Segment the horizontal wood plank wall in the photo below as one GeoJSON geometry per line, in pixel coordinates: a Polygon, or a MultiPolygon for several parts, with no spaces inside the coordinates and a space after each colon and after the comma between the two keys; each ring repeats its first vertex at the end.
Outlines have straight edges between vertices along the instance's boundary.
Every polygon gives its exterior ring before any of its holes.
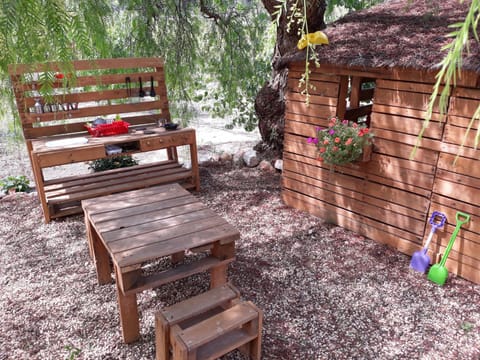
{"type": "Polygon", "coordinates": [[[477,119],[473,124],[470,132],[466,139],[464,148],[460,150],[460,146],[469,124],[480,101],[480,90],[459,87],[453,90],[451,95],[447,120],[443,137],[443,143],[454,147],[444,146],[440,154],[432,198],[431,209],[444,212],[448,218],[448,223],[444,230],[435,237],[431,247],[431,257],[438,260],[445,249],[455,227],[455,215],[458,210],[472,215],[470,222],[462,227],[447,261],[446,265],[450,272],[457,274],[476,283],[480,283],[480,169],[479,152],[474,150],[474,137],[479,125],[477,119]],[[454,165],[454,160],[458,153],[459,157],[454,165]]]}
{"type": "MultiPolygon", "coordinates": [[[[367,163],[360,163],[331,167],[318,162],[316,147],[306,142],[307,138],[314,136],[316,126],[327,126],[329,117],[337,113],[337,97],[342,91],[342,76],[312,72],[309,78],[315,81],[315,93],[311,92],[310,106],[306,106],[304,98],[298,89],[300,71],[291,71],[289,77],[286,112],[284,154],[283,199],[288,205],[308,211],[325,219],[377,241],[391,245],[403,252],[410,254],[421,246],[438,157],[438,152],[423,148],[418,151],[419,161],[410,161],[409,158],[413,145],[402,143],[403,136],[414,142],[416,138],[415,132],[421,128],[420,114],[424,111],[428,98],[427,85],[424,92],[412,91],[416,84],[403,83],[400,89],[395,87],[396,81],[378,81],[371,122],[376,137],[372,160],[367,163]],[[377,107],[377,96],[380,100],[377,107]]],[[[434,141],[441,141],[443,128],[429,130],[427,136],[434,141]]]]}

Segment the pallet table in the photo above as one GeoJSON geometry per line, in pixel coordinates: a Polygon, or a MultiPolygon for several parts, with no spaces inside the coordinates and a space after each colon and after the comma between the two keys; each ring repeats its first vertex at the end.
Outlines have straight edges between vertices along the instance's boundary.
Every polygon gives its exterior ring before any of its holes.
{"type": "Polygon", "coordinates": [[[121,325],[124,342],[129,343],[139,339],[139,319],[136,296],[137,293],[201,272],[210,270],[212,288],[225,284],[227,280],[227,265],[235,259],[235,242],[241,236],[237,230],[178,184],[169,184],[100,197],[82,201],[89,245],[94,259],[99,284],[111,283],[112,262],[115,274],[121,325]],[[200,249],[209,251],[205,257],[198,257],[148,275],[142,274],[142,265],[153,262],[165,257],[171,257],[172,263],[183,262],[187,250],[196,251],[200,249]]]}

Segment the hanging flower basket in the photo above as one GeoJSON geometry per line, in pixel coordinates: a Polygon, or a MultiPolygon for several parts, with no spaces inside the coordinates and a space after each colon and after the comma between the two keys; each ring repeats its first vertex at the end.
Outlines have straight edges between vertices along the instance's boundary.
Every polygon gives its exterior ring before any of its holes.
{"type": "Polygon", "coordinates": [[[308,143],[313,143],[317,145],[319,156],[319,160],[331,165],[342,165],[358,161],[364,162],[371,160],[372,144],[371,140],[373,135],[365,124],[360,124],[347,120],[340,120],[335,117],[330,118],[328,128],[317,128],[317,138],[308,138],[308,143]]]}

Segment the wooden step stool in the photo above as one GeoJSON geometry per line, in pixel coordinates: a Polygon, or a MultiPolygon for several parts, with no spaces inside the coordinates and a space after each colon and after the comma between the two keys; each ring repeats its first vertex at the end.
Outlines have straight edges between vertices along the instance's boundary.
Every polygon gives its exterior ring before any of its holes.
{"type": "Polygon", "coordinates": [[[156,325],[156,360],[169,360],[172,353],[173,359],[215,359],[237,348],[254,359],[261,359],[261,349],[262,313],[252,302],[240,301],[239,292],[232,284],[226,284],[157,312],[155,317],[156,325]]]}

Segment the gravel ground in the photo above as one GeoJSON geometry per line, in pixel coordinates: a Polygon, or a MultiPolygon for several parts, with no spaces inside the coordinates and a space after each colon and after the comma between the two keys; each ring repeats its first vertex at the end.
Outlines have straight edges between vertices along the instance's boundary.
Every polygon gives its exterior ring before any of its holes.
{"type": "MultiPolygon", "coordinates": [[[[240,290],[244,298],[252,301],[264,310],[262,359],[480,359],[480,287],[457,277],[451,276],[442,288],[428,281],[425,276],[409,269],[410,258],[390,248],[299,211],[286,207],[280,199],[280,175],[261,173],[258,169],[234,168],[227,165],[213,165],[201,168],[201,192],[197,194],[198,198],[238,228],[242,236],[237,245],[237,256],[229,270],[229,278],[240,290]]],[[[9,195],[0,200],[0,359],[154,359],[154,312],[161,308],[207,290],[207,275],[199,275],[142,293],[138,298],[141,320],[141,340],[131,345],[122,344],[114,285],[97,286],[94,267],[88,255],[83,217],[76,216],[44,224],[38,199],[32,194],[9,195]]],[[[17,151],[14,164],[28,174],[28,159],[17,151]]],[[[7,166],[14,161],[3,151],[0,165],[7,166]]],[[[235,352],[224,359],[242,359],[241,355],[235,352]]],[[[7,170],[2,166],[0,176],[7,170]]]]}

